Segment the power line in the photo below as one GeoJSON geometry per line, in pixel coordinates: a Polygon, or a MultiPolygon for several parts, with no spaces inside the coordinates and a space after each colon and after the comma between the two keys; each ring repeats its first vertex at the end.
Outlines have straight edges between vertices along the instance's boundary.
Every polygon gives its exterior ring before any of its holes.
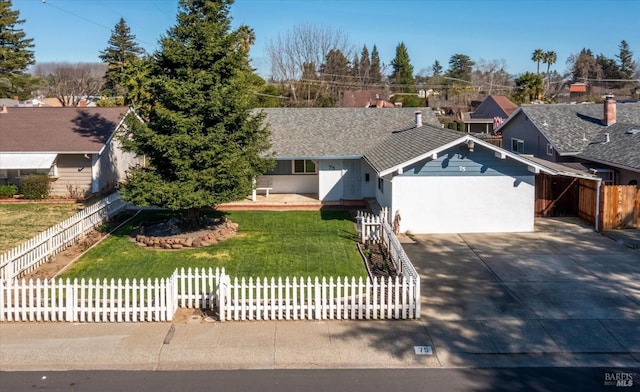
{"type": "MultiPolygon", "coordinates": [[[[58,6],[50,3],[49,0],[42,0],[42,4],[47,5],[54,8],[71,15],[78,18],[95,25],[103,28],[109,31],[113,30],[112,29],[100,23],[88,18],[58,6]]],[[[153,46],[153,44],[147,42],[139,39],[135,37],[135,41],[147,45],[153,46]]]]}

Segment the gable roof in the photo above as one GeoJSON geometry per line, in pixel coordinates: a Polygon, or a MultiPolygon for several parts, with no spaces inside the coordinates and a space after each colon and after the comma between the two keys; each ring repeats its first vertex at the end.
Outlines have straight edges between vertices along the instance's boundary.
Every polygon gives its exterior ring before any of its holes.
{"type": "MultiPolygon", "coordinates": [[[[603,104],[555,104],[553,105],[523,105],[516,112],[503,126],[510,122],[520,113],[526,115],[551,144],[560,155],[575,155],[584,151],[592,142],[597,141],[601,134],[613,125],[608,126],[603,123],[603,117],[604,113],[603,104]]],[[[618,124],[633,124],[640,127],[640,103],[622,103],[618,102],[616,108],[618,124]]],[[[640,148],[640,143],[636,146],[640,148]]]]}
{"type": "Polygon", "coordinates": [[[491,119],[494,117],[508,118],[518,107],[505,96],[495,95],[490,95],[484,100],[470,116],[473,118],[487,118],[491,119]]]}
{"type": "Polygon", "coordinates": [[[399,108],[387,109],[365,108],[266,108],[258,110],[266,114],[266,121],[271,131],[272,151],[276,157],[281,159],[356,158],[362,157],[365,151],[396,130],[411,128],[415,126],[415,111],[421,111],[423,124],[440,125],[432,109],[425,108],[399,108]]]}
{"type": "Polygon", "coordinates": [[[0,152],[37,152],[60,153],[99,153],[121,122],[128,109],[123,107],[113,108],[17,108],[9,108],[7,113],[0,114],[0,152]]]}
{"type": "Polygon", "coordinates": [[[423,126],[423,127],[401,130],[393,132],[385,138],[368,149],[364,154],[365,158],[374,170],[382,172],[391,168],[394,168],[433,150],[461,139],[465,135],[459,132],[443,128],[437,128],[429,126],[423,126]]]}
{"type": "Polygon", "coordinates": [[[471,142],[493,151],[497,157],[504,159],[509,158],[527,166],[535,173],[542,171],[552,174],[558,174],[554,170],[539,164],[517,154],[508,151],[470,135],[463,133],[442,128],[437,128],[430,126],[424,126],[407,130],[394,132],[386,138],[365,152],[364,158],[381,177],[399,169],[428,158],[434,159],[439,153],[459,144],[471,142]]]}

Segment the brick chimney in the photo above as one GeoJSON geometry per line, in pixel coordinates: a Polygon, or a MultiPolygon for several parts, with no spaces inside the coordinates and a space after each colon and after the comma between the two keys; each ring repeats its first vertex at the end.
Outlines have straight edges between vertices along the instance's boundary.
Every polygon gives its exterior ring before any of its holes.
{"type": "Polygon", "coordinates": [[[415,114],[415,124],[416,128],[422,127],[423,126],[422,121],[422,112],[420,111],[416,111],[415,114]]]}
{"type": "Polygon", "coordinates": [[[615,98],[609,96],[605,99],[604,106],[604,124],[608,126],[616,123],[616,102],[615,98]]]}

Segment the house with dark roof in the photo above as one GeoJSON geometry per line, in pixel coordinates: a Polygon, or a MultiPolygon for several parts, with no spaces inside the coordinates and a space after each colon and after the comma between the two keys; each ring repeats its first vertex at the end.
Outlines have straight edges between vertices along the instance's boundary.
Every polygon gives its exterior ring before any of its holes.
{"type": "Polygon", "coordinates": [[[480,104],[473,113],[463,113],[463,121],[465,125],[465,130],[470,133],[492,133],[494,129],[496,119],[506,120],[518,107],[505,96],[494,95],[490,95],[480,104]]]}
{"type": "Polygon", "coordinates": [[[116,135],[123,125],[124,117],[128,112],[127,108],[23,108],[13,107],[0,114],[0,184],[21,184],[21,179],[30,174],[49,174],[51,181],[50,195],[61,197],[85,197],[92,194],[111,190],[126,177],[125,171],[133,165],[142,164],[142,158],[123,151],[116,135]]]}
{"type": "Polygon", "coordinates": [[[573,167],[580,166],[601,178],[606,184],[638,184],[640,180],[640,102],[618,102],[610,97],[602,104],[523,105],[500,127],[505,148],[513,152],[532,155],[539,158],[573,167]]]}
{"type": "Polygon", "coordinates": [[[389,208],[391,220],[398,216],[401,222],[399,231],[417,233],[500,232],[532,231],[534,223],[535,174],[541,171],[553,174],[552,170],[465,133],[443,129],[431,109],[379,109],[277,108],[263,110],[272,133],[272,151],[277,163],[275,169],[263,176],[258,182],[269,182],[273,193],[300,193],[315,194],[322,202],[336,202],[350,200],[375,199],[380,206],[389,208]]]}

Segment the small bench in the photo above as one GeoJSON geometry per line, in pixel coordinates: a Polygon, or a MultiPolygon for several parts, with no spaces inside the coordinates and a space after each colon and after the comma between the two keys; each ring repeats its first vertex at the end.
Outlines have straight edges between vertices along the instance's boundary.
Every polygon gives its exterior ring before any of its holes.
{"type": "Polygon", "coordinates": [[[257,191],[261,191],[265,192],[265,195],[268,199],[270,191],[273,189],[271,180],[263,180],[265,181],[260,181],[256,186],[255,190],[257,191]]]}

